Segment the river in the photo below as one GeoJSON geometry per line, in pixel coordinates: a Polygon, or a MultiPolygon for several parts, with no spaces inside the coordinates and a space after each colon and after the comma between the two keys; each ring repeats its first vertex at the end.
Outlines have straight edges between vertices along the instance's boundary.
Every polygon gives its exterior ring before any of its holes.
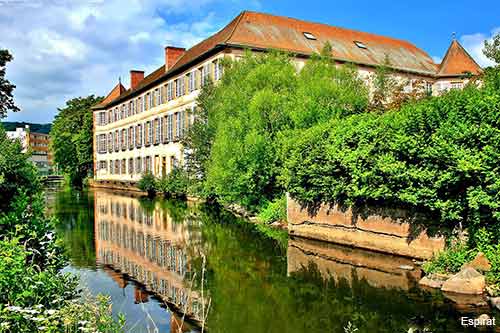
{"type": "Polygon", "coordinates": [[[68,250],[70,263],[65,270],[79,275],[84,293],[110,295],[115,314],[122,313],[127,317],[127,332],[227,332],[340,332],[472,332],[460,325],[460,316],[476,317],[490,309],[459,306],[439,293],[422,290],[417,283],[422,273],[411,260],[301,239],[289,239],[284,233],[274,232],[272,236],[259,230],[253,225],[225,211],[206,204],[160,199],[150,200],[130,193],[101,190],[78,191],[61,190],[48,192],[48,212],[59,219],[57,230],[68,250]]]}

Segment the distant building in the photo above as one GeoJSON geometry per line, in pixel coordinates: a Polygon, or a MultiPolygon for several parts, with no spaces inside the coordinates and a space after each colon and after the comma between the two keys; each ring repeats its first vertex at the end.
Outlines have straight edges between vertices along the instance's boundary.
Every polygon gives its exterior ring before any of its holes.
{"type": "Polygon", "coordinates": [[[220,60],[225,57],[232,59],[242,58],[245,48],[255,52],[263,52],[271,49],[287,51],[295,55],[296,66],[299,71],[313,53],[319,53],[327,42],[332,46],[332,58],[339,64],[351,63],[356,65],[360,75],[371,88],[377,66],[384,64],[387,58],[396,76],[408,84],[405,90],[411,91],[417,82],[423,82],[428,93],[438,94],[449,89],[460,89],[473,77],[482,73],[482,69],[457,41],[453,40],[441,64],[436,64],[427,53],[406,41],[383,36],[285,17],[245,11],[217,33],[187,50],[169,46],[165,48],[165,64],[146,77],[142,71],[130,70],[131,87],[127,90],[120,82],[99,105],[94,106],[94,173],[96,182],[137,182],[146,170],[157,176],[165,175],[178,165],[182,165],[184,156],[180,141],[193,121],[195,102],[202,86],[210,80],[217,82],[223,74],[220,60]]]}
{"type": "Polygon", "coordinates": [[[31,132],[29,126],[27,125],[23,128],[18,128],[14,131],[7,131],[7,137],[14,140],[19,140],[23,147],[23,152],[30,152],[31,154],[30,160],[35,164],[41,174],[48,174],[52,172],[53,161],[52,154],[49,148],[50,144],[50,137],[48,134],[31,132]]]}

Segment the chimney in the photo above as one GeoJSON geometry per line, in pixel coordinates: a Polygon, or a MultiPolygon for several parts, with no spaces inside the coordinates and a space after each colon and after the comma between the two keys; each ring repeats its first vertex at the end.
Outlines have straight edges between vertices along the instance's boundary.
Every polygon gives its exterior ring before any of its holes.
{"type": "Polygon", "coordinates": [[[177,61],[185,52],[185,48],[182,48],[170,46],[166,46],[165,49],[165,67],[166,71],[167,71],[172,68],[177,61]]]}
{"type": "Polygon", "coordinates": [[[131,70],[130,73],[130,83],[131,89],[132,89],[136,88],[139,83],[144,79],[144,71],[135,70],[131,70]]]}

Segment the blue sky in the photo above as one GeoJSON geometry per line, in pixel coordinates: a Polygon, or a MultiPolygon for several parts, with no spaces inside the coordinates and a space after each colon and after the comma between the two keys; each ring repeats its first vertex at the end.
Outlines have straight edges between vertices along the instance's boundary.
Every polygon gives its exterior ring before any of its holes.
{"type": "Polygon", "coordinates": [[[163,63],[163,46],[170,45],[189,47],[220,29],[241,11],[245,9],[260,11],[385,35],[410,41],[427,52],[438,62],[442,58],[451,40],[452,32],[456,33],[457,38],[482,66],[491,64],[481,53],[483,41],[500,31],[500,1],[494,1],[348,1],[344,1],[202,0],[166,0],[162,1],[144,0],[72,0],[0,0],[0,48],[8,48],[16,59],[8,65],[7,76],[17,87],[14,99],[23,111],[9,114],[7,121],[51,122],[57,111],[70,98],[89,94],[104,95],[116,84],[120,75],[124,84],[128,87],[129,69],[142,69],[149,73],[163,63]]]}

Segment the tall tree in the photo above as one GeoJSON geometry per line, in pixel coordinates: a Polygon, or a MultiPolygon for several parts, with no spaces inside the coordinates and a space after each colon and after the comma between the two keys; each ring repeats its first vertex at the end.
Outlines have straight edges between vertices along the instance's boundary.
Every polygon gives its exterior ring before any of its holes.
{"type": "Polygon", "coordinates": [[[69,176],[72,185],[81,186],[84,179],[92,174],[93,158],[93,117],[91,107],[101,101],[103,97],[97,97],[91,95],[87,97],[81,97],[72,99],[66,102],[66,106],[60,109],[58,114],[55,118],[50,134],[52,139],[52,146],[55,161],[61,170],[69,176]]]}
{"type": "Polygon", "coordinates": [[[0,50],[0,119],[5,118],[8,111],[16,112],[20,110],[14,103],[13,92],[16,86],[12,84],[5,78],[6,72],[6,64],[13,59],[12,55],[10,54],[8,50],[0,50]]]}
{"type": "Polygon", "coordinates": [[[493,61],[498,65],[500,65],[500,33],[497,33],[493,38],[491,42],[490,42],[486,39],[484,43],[484,47],[483,51],[484,55],[493,61]]]}

